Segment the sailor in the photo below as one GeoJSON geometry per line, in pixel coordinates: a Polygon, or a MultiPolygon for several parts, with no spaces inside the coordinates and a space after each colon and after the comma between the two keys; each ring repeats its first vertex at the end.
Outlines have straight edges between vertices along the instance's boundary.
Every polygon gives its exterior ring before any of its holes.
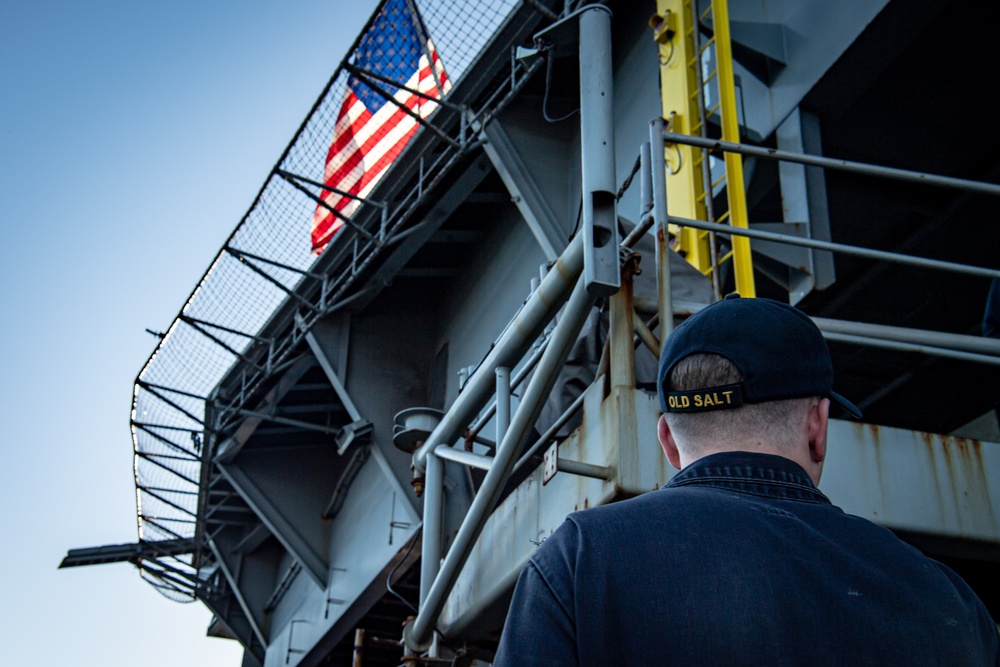
{"type": "Polygon", "coordinates": [[[664,488],[633,499],[571,514],[560,528],[538,548],[519,577],[494,665],[500,667],[543,665],[628,666],[659,665],[998,665],[998,631],[988,611],[968,585],[946,566],[929,559],[882,527],[838,509],[817,489],[827,451],[827,425],[831,401],[858,418],[858,408],[832,391],[833,369],[828,349],[817,327],[801,311],[777,301],[730,296],[698,312],[675,330],[663,348],[658,377],[660,402],[659,441],[670,463],[680,470],[664,488]]]}

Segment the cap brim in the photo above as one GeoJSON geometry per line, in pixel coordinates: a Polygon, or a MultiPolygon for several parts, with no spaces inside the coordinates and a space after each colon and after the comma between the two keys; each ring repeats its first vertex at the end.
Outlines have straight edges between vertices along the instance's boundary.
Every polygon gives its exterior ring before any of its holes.
{"type": "Polygon", "coordinates": [[[859,408],[846,398],[835,392],[831,391],[829,394],[829,398],[856,419],[862,419],[862,413],[859,408]]]}

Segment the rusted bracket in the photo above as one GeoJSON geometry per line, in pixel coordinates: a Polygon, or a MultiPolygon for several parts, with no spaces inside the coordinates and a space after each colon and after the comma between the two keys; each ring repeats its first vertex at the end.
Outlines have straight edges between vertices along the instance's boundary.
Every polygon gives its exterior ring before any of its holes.
{"type": "Polygon", "coordinates": [[[543,457],[543,485],[547,484],[559,471],[580,476],[609,481],[613,475],[614,471],[612,467],[596,465],[562,458],[558,458],[558,443],[553,443],[546,451],[543,457]]]}

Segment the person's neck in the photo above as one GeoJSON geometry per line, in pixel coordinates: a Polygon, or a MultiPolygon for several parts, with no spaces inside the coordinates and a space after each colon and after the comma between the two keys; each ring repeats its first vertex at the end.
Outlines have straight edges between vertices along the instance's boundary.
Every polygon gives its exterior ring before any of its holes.
{"type": "Polygon", "coordinates": [[[796,463],[804,469],[814,484],[818,485],[822,469],[822,465],[814,462],[808,449],[808,445],[789,448],[768,443],[759,442],[743,443],[739,446],[730,446],[706,447],[695,453],[689,454],[681,451],[681,459],[682,467],[686,467],[696,461],[712,454],[737,451],[745,452],[769,454],[783,457],[796,463]]]}

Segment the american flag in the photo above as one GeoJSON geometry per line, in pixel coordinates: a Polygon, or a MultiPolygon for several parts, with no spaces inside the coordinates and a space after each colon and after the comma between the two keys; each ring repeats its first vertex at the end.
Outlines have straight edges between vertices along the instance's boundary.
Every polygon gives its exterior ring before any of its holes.
{"type": "MultiPolygon", "coordinates": [[[[361,197],[368,195],[417,130],[418,121],[399,107],[404,107],[424,119],[437,107],[437,103],[399,87],[369,78],[371,86],[378,86],[395,101],[389,101],[353,74],[348,80],[345,98],[339,112],[326,162],[323,182],[328,186],[361,197]]],[[[388,0],[360,42],[353,61],[354,67],[396,82],[400,85],[437,99],[451,87],[442,63],[411,0],[388,0]]],[[[318,205],[312,219],[312,248],[317,253],[321,252],[345,222],[323,205],[318,205]]],[[[321,197],[326,204],[348,219],[360,204],[357,200],[324,190],[321,197]]]]}

